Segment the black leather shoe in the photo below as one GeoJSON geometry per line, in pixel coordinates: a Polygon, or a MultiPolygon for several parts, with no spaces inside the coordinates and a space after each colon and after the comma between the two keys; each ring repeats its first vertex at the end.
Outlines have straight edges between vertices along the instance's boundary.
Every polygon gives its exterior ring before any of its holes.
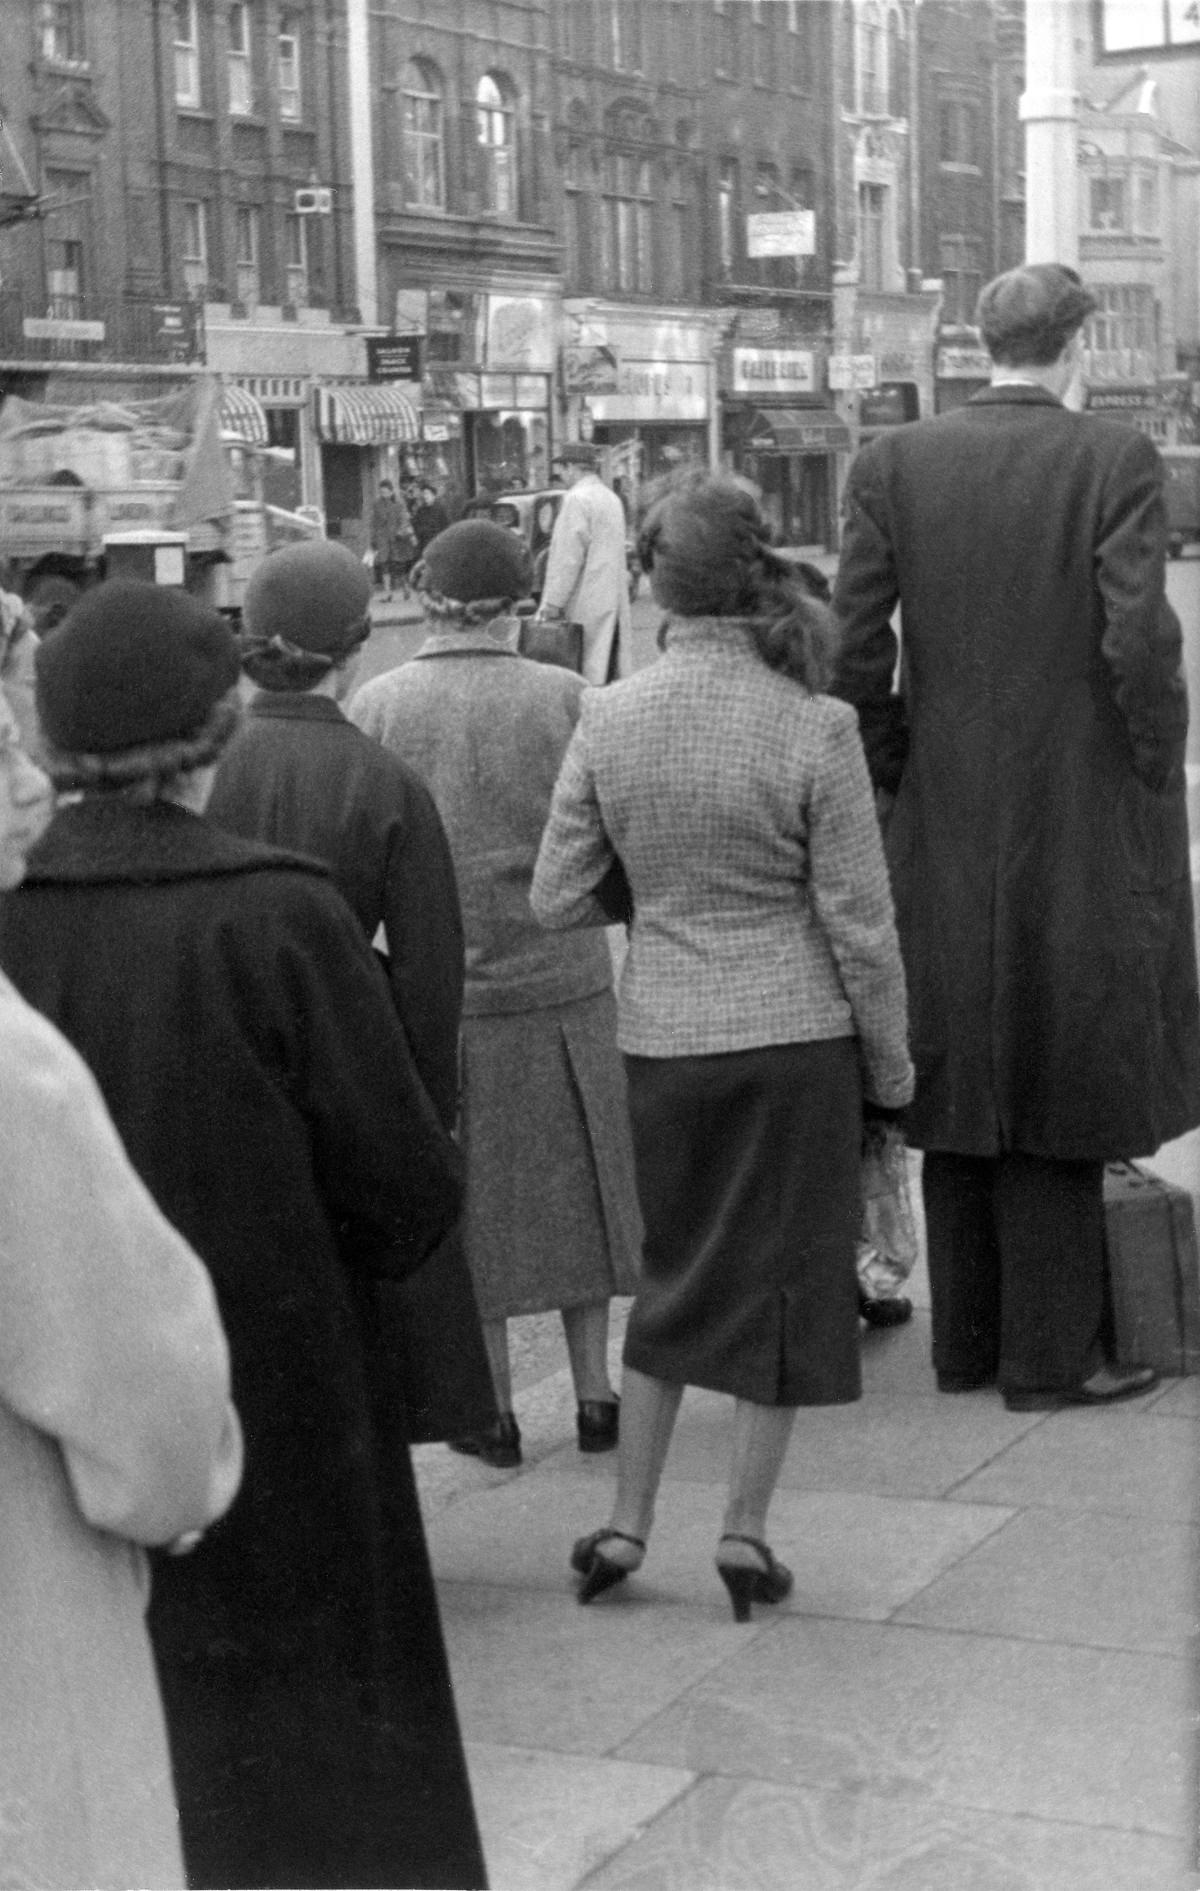
{"type": "Polygon", "coordinates": [[[981,1370],[977,1372],[936,1372],[936,1381],[939,1392],[950,1394],[962,1394],[985,1388],[995,1383],[995,1373],[987,1370],[981,1370]]]}
{"type": "Polygon", "coordinates": [[[1077,1387],[1060,1389],[1007,1390],[1003,1394],[1006,1408],[1015,1412],[1050,1411],[1073,1407],[1101,1407],[1144,1395],[1155,1389],[1159,1383],[1159,1373],[1151,1367],[1119,1368],[1104,1366],[1077,1387]]]}
{"type": "Polygon", "coordinates": [[[504,1413],[484,1431],[448,1441],[450,1449],[462,1455],[474,1456],[493,1468],[514,1468],[522,1463],[520,1432],[513,1412],[504,1413]]]}
{"type": "Polygon", "coordinates": [[[913,1312],[912,1300],[901,1296],[884,1299],[874,1299],[859,1289],[859,1315],[870,1328],[883,1329],[898,1327],[910,1322],[913,1312]]]}
{"type": "Polygon", "coordinates": [[[607,1401],[581,1401],[577,1407],[577,1429],[579,1450],[585,1453],[599,1453],[612,1450],[617,1446],[619,1433],[619,1400],[607,1401]]]}

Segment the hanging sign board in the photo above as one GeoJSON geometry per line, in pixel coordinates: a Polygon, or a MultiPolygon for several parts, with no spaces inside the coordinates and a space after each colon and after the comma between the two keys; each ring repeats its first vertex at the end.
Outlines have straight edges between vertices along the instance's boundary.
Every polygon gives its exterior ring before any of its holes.
{"type": "Polygon", "coordinates": [[[810,256],[815,253],[815,212],[807,208],[780,212],[749,214],[746,219],[747,253],[749,257],[810,256]]]}

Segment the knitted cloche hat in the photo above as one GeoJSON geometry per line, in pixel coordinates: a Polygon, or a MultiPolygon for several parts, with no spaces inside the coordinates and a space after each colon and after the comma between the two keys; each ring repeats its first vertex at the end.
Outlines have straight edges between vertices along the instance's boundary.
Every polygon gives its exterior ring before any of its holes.
{"type": "Polygon", "coordinates": [[[434,594],[464,604],[479,600],[515,600],[527,595],[531,581],[531,564],[528,549],[515,533],[489,520],[464,520],[452,525],[432,539],[424,551],[424,587],[434,594]]]}
{"type": "Polygon", "coordinates": [[[258,564],[249,580],[243,602],[243,626],[248,638],[268,642],[277,637],[299,650],[338,657],[361,642],[367,633],[372,584],[370,570],[344,545],[328,539],[316,539],[276,549],[258,564]]]}
{"type": "Polygon", "coordinates": [[[90,589],[41,643],[36,653],[36,696],[42,728],[49,743],[62,753],[114,754],[159,742],[192,737],[202,729],[218,701],[236,684],[241,666],[235,637],[223,618],[185,593],[140,581],[112,580],[90,589]]]}

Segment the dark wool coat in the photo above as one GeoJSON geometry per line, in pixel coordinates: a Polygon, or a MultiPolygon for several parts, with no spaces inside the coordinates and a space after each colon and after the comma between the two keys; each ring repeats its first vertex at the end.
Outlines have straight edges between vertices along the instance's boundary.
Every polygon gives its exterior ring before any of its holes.
{"type": "MultiPolygon", "coordinates": [[[[206,815],[230,832],[308,854],[327,865],[370,942],[383,927],[393,999],[419,1074],[447,1129],[459,1115],[459,1032],[463,987],[463,930],[453,863],[435,801],[415,772],[352,725],[331,698],[304,693],[262,692],[252,699],[243,725],[221,759],[206,815]]],[[[495,1418],[495,1400],[471,1277],[456,1230],[409,1280],[368,1284],[366,1316],[371,1358],[378,1371],[379,1413],[413,1443],[461,1436],[481,1428],[495,1418]]]]}
{"type": "Polygon", "coordinates": [[[986,1156],[1011,1150],[1066,1160],[1144,1155],[1200,1121],[1200,1031],[1183,766],[1187,713],[1179,624],[1164,597],[1165,535],[1161,460],[1150,442],[1127,427],[1067,411],[1049,392],[1029,385],[988,388],[958,411],[876,438],[851,468],[846,531],[834,600],[845,640],[836,690],[856,705],[875,782],[897,792],[887,844],[907,976],[916,1091],[907,1126],[916,1147],[986,1156]],[[899,599],[903,616],[901,694],[892,691],[898,643],[889,621],[899,599]]]}
{"type": "Polygon", "coordinates": [[[30,861],[26,884],[0,902],[0,960],[21,991],[72,1040],[92,1069],[133,1162],[158,1203],[209,1266],[231,1348],[234,1396],[246,1434],[246,1476],[235,1506],[190,1558],[157,1557],[150,1614],[176,1773],[188,1878],[194,1886],[473,1885],[484,1883],[423,1531],[406,1450],[381,1463],[373,1431],[354,1301],[355,1276],[412,1271],[452,1223],[459,1205],[458,1159],[413,1071],[379,968],[352,915],[318,866],[243,842],[178,808],[89,802],[61,809],[30,861]]]}

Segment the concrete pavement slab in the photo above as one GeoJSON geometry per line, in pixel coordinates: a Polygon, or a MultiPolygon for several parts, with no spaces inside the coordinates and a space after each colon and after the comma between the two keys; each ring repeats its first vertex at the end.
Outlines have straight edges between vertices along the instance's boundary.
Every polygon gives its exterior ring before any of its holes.
{"type": "MultiPolygon", "coordinates": [[[[898,1496],[940,1497],[996,1458],[1038,1423],[1038,1416],[1007,1414],[995,1393],[962,1396],[867,1398],[854,1405],[802,1409],[798,1414],[779,1489],[870,1491],[898,1496]]],[[[722,1482],[727,1472],[732,1424],[732,1401],[722,1394],[687,1389],[665,1469],[668,1480],[722,1482]]]]}
{"type": "Polygon", "coordinates": [[[693,1777],[686,1772],[482,1743],[468,1743],[467,1758],[475,1806],[493,1891],[563,1891],[587,1877],[598,1865],[629,1846],[652,1821],[690,1787],[693,1777]]]}
{"type": "Polygon", "coordinates": [[[1135,1402],[1106,1411],[1068,1411],[1047,1415],[1000,1456],[954,1487],[955,1499],[1074,1511],[1084,1509],[1118,1515],[1160,1519],[1170,1523],[1190,1522],[1200,1517],[1200,1480],[1197,1476],[1196,1424],[1189,1418],[1162,1417],[1135,1402]]]}
{"type": "Polygon", "coordinates": [[[1191,1657],[1197,1633],[1197,1574],[1200,1531],[1194,1527],[1112,1515],[1029,1511],[1017,1514],[919,1594],[900,1606],[893,1620],[1086,1646],[1121,1648],[1191,1657]]]}
{"type": "MultiPolygon", "coordinates": [[[[771,1782],[704,1778],[685,1793],[638,1838],[584,1881],[578,1891],[1182,1891],[1193,1884],[1180,1843],[1164,1837],[1029,1818],[1001,1817],[935,1804],[925,1799],[783,1786],[771,1782]]],[[[500,1891],[519,1890],[501,1880],[500,1891]]]]}
{"type": "MultiPolygon", "coordinates": [[[[771,1512],[773,1548],[793,1567],[797,1584],[785,1610],[883,1620],[929,1587],[1002,1528],[1013,1513],[999,1507],[952,1505],[842,1492],[794,1493],[780,1493],[771,1512]]],[[[592,1479],[556,1478],[552,1500],[541,1483],[545,1472],[490,1493],[470,1496],[436,1518],[428,1529],[431,1552],[442,1582],[501,1583],[571,1595],[574,1585],[566,1563],[572,1539],[604,1522],[612,1496],[592,1479]]],[[[622,1606],[627,1597],[693,1606],[718,1619],[729,1620],[728,1604],[713,1563],[725,1488],[690,1484],[669,1486],[662,1494],[646,1563],[617,1596],[593,1605],[596,1610],[622,1606]]]]}
{"type": "Polygon", "coordinates": [[[757,1628],[728,1631],[744,1638],[744,1650],[680,1693],[675,1702],[616,1749],[616,1757],[646,1763],[930,1803],[1182,1837],[1192,1831],[1191,1664],[1170,1658],[895,1626],[791,1616],[757,1628]]]}
{"type": "Polygon", "coordinates": [[[728,1659],[738,1644],[724,1611],[701,1611],[667,1606],[646,1584],[603,1606],[580,1608],[571,1593],[445,1583],[440,1588],[441,1613],[462,1725],[467,1739],[578,1754],[607,1755],[698,1680],[728,1659]]]}

